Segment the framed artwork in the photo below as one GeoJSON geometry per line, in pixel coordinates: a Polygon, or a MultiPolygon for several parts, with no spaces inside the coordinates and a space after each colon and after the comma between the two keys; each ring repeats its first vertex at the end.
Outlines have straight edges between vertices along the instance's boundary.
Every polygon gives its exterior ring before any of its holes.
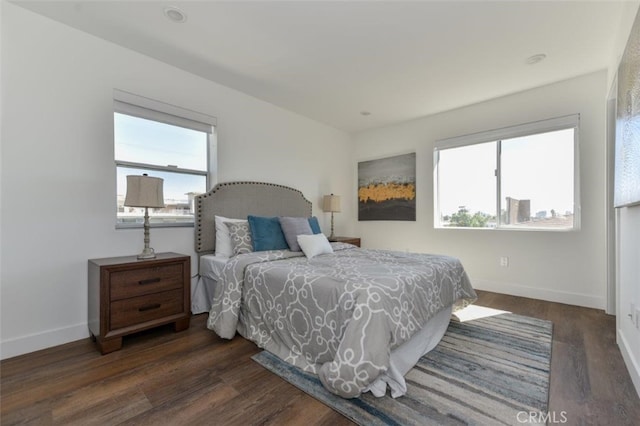
{"type": "Polygon", "coordinates": [[[366,161],[358,163],[358,221],[383,220],[416,221],[416,153],[411,153],[381,159],[366,161]]]}
{"type": "Polygon", "coordinates": [[[624,53],[618,71],[617,115],[616,122],[615,163],[614,176],[614,207],[621,207],[640,204],[640,13],[636,18],[624,53]]]}

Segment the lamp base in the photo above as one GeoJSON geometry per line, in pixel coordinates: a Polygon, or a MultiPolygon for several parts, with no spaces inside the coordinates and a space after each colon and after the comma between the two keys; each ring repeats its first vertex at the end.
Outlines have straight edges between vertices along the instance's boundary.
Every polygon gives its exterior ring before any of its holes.
{"type": "Polygon", "coordinates": [[[150,239],[149,231],[150,227],[148,211],[148,207],[145,207],[144,224],[143,229],[144,227],[144,250],[136,257],[140,260],[145,259],[152,259],[156,257],[154,249],[149,247],[150,239]]]}
{"type": "Polygon", "coordinates": [[[335,238],[334,231],[334,214],[335,213],[331,212],[331,232],[329,238],[328,238],[330,241],[335,238]]]}
{"type": "Polygon", "coordinates": [[[136,257],[139,259],[152,259],[157,257],[153,248],[145,247],[143,251],[136,257]]]}

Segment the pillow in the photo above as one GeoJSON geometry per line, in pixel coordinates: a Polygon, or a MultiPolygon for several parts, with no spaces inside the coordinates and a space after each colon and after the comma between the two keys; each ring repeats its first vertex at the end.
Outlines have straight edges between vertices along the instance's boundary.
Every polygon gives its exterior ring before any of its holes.
{"type": "Polygon", "coordinates": [[[316,234],[312,235],[300,235],[296,238],[299,244],[306,257],[310,259],[318,255],[322,254],[333,253],[333,250],[327,238],[324,234],[316,234]]]}
{"type": "Polygon", "coordinates": [[[313,216],[308,219],[309,224],[311,228],[313,234],[318,234],[322,233],[317,217],[313,216]]]}
{"type": "Polygon", "coordinates": [[[253,242],[253,251],[279,250],[285,250],[289,248],[284,236],[278,217],[269,217],[253,216],[248,216],[248,221],[251,231],[251,235],[253,242]]]}
{"type": "Polygon", "coordinates": [[[227,258],[233,256],[233,247],[231,243],[228,226],[226,226],[224,222],[247,222],[243,219],[233,219],[215,215],[217,216],[214,217],[215,221],[216,240],[215,243],[215,255],[227,258]]]}
{"type": "Polygon", "coordinates": [[[253,250],[250,228],[248,222],[245,221],[241,222],[224,222],[228,229],[231,243],[234,255],[248,253],[252,252],[253,250]]]}
{"type": "Polygon", "coordinates": [[[297,235],[312,235],[313,233],[308,219],[304,217],[280,217],[279,221],[287,243],[290,250],[298,252],[301,251],[300,247],[297,241],[297,235]]]}

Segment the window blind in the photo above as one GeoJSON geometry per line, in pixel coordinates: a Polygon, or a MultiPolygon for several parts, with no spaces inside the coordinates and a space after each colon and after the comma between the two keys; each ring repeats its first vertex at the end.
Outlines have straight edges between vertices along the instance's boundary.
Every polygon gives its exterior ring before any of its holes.
{"type": "Polygon", "coordinates": [[[472,134],[437,140],[433,150],[439,150],[501,140],[564,129],[571,128],[578,128],[579,124],[579,113],[565,116],[522,124],[499,129],[486,131],[472,134]]]}
{"type": "Polygon", "coordinates": [[[169,104],[116,89],[114,89],[114,111],[120,113],[186,128],[211,134],[217,122],[216,118],[208,115],[169,104]]]}

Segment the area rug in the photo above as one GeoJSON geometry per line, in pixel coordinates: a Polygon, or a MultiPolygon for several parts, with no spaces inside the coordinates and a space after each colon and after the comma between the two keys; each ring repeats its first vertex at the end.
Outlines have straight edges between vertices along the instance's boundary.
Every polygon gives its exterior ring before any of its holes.
{"type": "Polygon", "coordinates": [[[513,425],[539,418],[536,413],[547,413],[552,333],[552,322],[506,313],[496,315],[462,322],[453,318],[445,335],[436,348],[420,359],[418,363],[406,376],[408,390],[406,395],[395,399],[387,395],[378,399],[368,392],[355,399],[342,399],[325,390],[316,375],[305,372],[264,351],[252,358],[266,368],[360,425],[513,425]]]}

